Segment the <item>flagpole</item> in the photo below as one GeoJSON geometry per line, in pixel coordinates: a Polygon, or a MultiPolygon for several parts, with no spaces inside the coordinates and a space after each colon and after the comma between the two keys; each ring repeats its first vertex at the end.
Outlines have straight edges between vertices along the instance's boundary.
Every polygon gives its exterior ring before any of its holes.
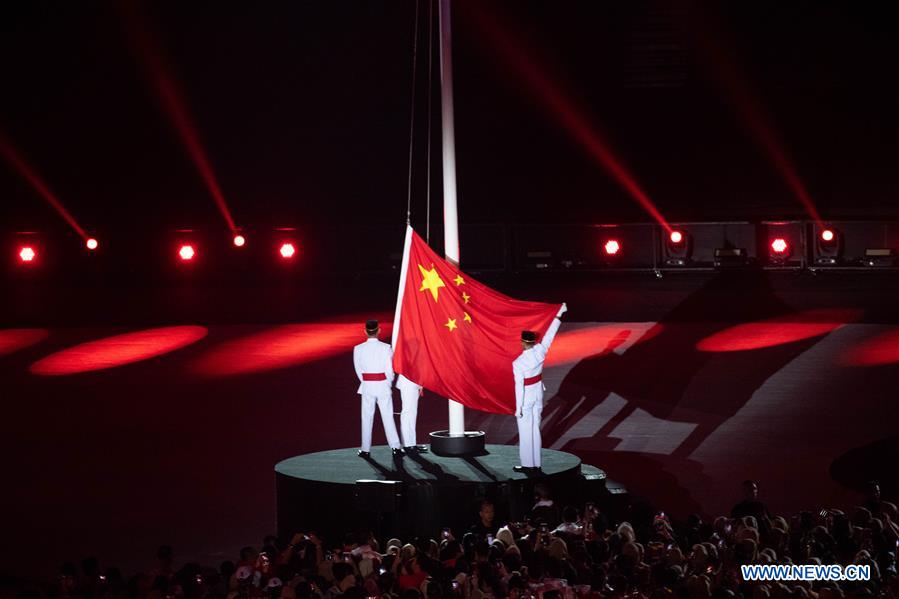
{"type": "Polygon", "coordinates": [[[401,314],[408,270],[409,254],[413,230],[411,225],[407,224],[406,229],[402,262],[399,280],[397,299],[394,318],[392,331],[391,346],[396,350],[399,333],[401,320],[401,314]]]}
{"type": "MultiPolygon", "coordinates": [[[[446,259],[458,267],[460,260],[460,251],[458,229],[454,124],[452,70],[451,21],[451,0],[439,0],[440,63],[442,124],[442,155],[444,223],[444,249],[446,259]]],[[[449,435],[462,435],[465,431],[465,422],[464,405],[449,399],[449,435]]]]}

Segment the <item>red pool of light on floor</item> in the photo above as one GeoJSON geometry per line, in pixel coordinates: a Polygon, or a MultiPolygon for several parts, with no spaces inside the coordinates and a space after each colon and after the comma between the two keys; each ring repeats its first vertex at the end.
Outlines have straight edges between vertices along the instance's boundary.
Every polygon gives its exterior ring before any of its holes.
{"type": "Polygon", "coordinates": [[[742,324],[725,329],[703,339],[696,346],[698,350],[708,352],[727,352],[752,350],[778,346],[824,335],[857,318],[858,310],[810,310],[756,322],[742,324]]]}
{"type": "MultiPolygon", "coordinates": [[[[245,374],[281,369],[345,353],[349,359],[353,346],[364,341],[363,326],[361,322],[346,323],[317,323],[284,325],[222,343],[198,357],[190,368],[193,372],[206,376],[223,376],[245,374]]],[[[381,339],[389,342],[391,326],[383,321],[381,339]]]]}
{"type": "Polygon", "coordinates": [[[842,364],[852,366],[874,366],[899,363],[899,328],[875,336],[849,347],[844,353],[842,364]]]}
{"type": "Polygon", "coordinates": [[[662,329],[663,325],[648,323],[618,323],[595,325],[562,332],[558,334],[552,345],[551,351],[547,354],[546,366],[554,366],[575,363],[592,356],[613,351],[620,346],[628,342],[641,343],[657,335],[662,329]]]}
{"type": "Polygon", "coordinates": [[[192,344],[206,336],[207,328],[199,326],[175,326],[151,329],[118,335],[84,343],[52,354],[32,364],[30,370],[33,374],[52,376],[73,374],[106,369],[146,360],[168,353],[192,344]]]}
{"type": "Polygon", "coordinates": [[[0,330],[0,356],[6,355],[28,346],[32,345],[46,338],[50,333],[45,329],[7,329],[5,330],[0,330]]]}

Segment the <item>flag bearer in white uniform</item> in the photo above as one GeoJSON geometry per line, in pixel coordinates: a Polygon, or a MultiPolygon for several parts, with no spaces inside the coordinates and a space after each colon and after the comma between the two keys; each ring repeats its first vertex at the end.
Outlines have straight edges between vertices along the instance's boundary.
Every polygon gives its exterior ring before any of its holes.
{"type": "Polygon", "coordinates": [[[393,416],[393,405],[392,388],[394,373],[392,365],[393,351],[390,345],[382,342],[377,338],[380,331],[379,324],[376,320],[368,320],[365,325],[366,341],[354,347],[353,355],[355,371],[360,382],[358,392],[361,396],[361,448],[357,454],[364,458],[370,457],[372,430],[376,405],[380,412],[387,440],[395,456],[402,454],[393,416]]]}
{"type": "Polygon", "coordinates": [[[400,374],[397,378],[396,388],[400,390],[402,405],[400,420],[400,431],[402,440],[403,450],[407,453],[413,452],[424,453],[428,451],[426,445],[416,445],[416,426],[418,405],[419,399],[423,392],[423,387],[400,374]]]}
{"type": "Polygon", "coordinates": [[[521,338],[523,351],[519,357],[514,360],[512,366],[514,378],[516,403],[516,413],[519,435],[520,465],[513,468],[516,472],[535,472],[540,470],[542,442],[540,428],[543,405],[544,386],[542,380],[543,365],[548,351],[561,323],[561,317],[567,310],[567,305],[563,304],[560,310],[549,327],[539,344],[533,331],[523,331],[521,338]]]}

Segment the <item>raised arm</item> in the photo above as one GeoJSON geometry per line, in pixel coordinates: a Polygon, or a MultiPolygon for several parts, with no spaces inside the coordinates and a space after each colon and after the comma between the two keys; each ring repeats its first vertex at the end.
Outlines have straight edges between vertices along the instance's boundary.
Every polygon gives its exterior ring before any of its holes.
{"type": "Polygon", "coordinates": [[[548,329],[544,335],[540,343],[548,351],[560,326],[561,322],[557,315],[553,320],[548,329]]]}

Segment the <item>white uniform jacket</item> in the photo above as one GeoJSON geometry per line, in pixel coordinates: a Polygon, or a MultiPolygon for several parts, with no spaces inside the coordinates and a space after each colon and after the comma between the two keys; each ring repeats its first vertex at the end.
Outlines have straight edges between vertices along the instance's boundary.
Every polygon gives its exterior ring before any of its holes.
{"type": "Polygon", "coordinates": [[[369,338],[364,342],[354,347],[353,355],[355,371],[360,381],[360,385],[357,392],[361,395],[384,396],[393,396],[391,391],[395,377],[392,363],[393,351],[390,345],[374,338],[369,338]],[[382,372],[386,377],[382,380],[372,381],[365,381],[362,374],[377,374],[382,372]]]}
{"type": "Polygon", "coordinates": [[[544,388],[542,381],[526,387],[524,380],[542,374],[544,361],[554,338],[560,326],[561,322],[558,318],[554,318],[548,329],[540,342],[536,344],[531,348],[525,350],[513,362],[513,371],[515,388],[516,408],[516,415],[521,413],[527,393],[529,399],[534,401],[538,399],[542,400],[542,392],[544,388]],[[540,391],[538,396],[531,398],[532,391],[540,391]]]}

